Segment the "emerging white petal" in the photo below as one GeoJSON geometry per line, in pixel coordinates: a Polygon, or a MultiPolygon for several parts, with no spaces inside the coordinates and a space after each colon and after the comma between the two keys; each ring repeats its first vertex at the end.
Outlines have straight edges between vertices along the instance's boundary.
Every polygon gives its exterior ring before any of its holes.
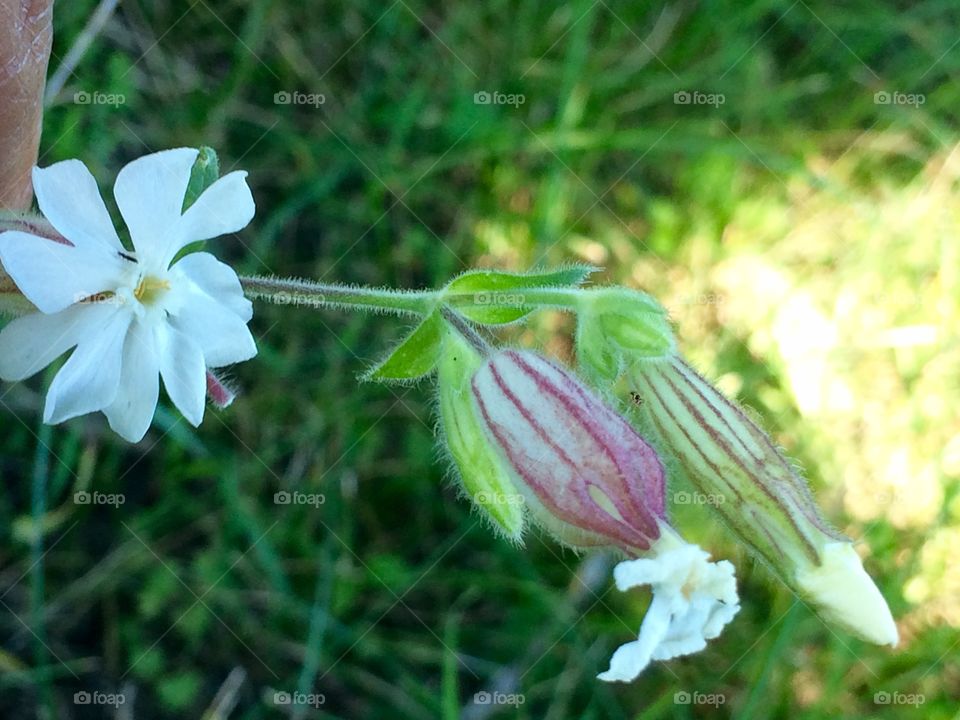
{"type": "Polygon", "coordinates": [[[101,245],[87,246],[71,246],[17,231],[0,232],[0,260],[23,294],[44,313],[55,313],[85,298],[115,288],[123,276],[125,262],[115,250],[110,250],[101,245]]]}
{"type": "Polygon", "coordinates": [[[121,212],[130,232],[138,257],[149,265],[165,269],[183,243],[177,230],[193,164],[199,151],[193,148],[179,148],[146,155],[127,164],[118,174],[114,188],[114,193],[121,212]]]}
{"type": "Polygon", "coordinates": [[[599,675],[599,679],[607,681],[630,681],[636,678],[652,660],[665,660],[703,650],[708,639],[715,638],[740,609],[733,566],[727,561],[709,562],[709,554],[697,546],[683,541],[669,528],[663,525],[663,534],[651,549],[651,557],[621,562],[615,568],[614,575],[617,587],[623,591],[642,585],[650,585],[653,593],[651,604],[641,625],[638,640],[621,646],[612,656],[609,670],[599,675]]]}
{"type": "Polygon", "coordinates": [[[87,248],[100,247],[122,251],[122,246],[99,191],[96,181],[81,161],[73,159],[56,163],[46,168],[34,168],[32,175],[33,185],[39,206],[46,219],[65,237],[77,246],[87,248]]]}
{"type": "Polygon", "coordinates": [[[203,192],[195,202],[183,215],[180,223],[179,232],[182,245],[199,240],[205,240],[225,234],[239,231],[247,225],[254,216],[255,206],[253,198],[245,179],[248,174],[244,171],[235,171],[219,179],[203,192]]]}
{"type": "Polygon", "coordinates": [[[143,438],[151,424],[157,404],[159,392],[159,362],[154,328],[138,320],[133,320],[124,342],[120,380],[114,401],[103,409],[111,428],[129,442],[137,442],[143,438]]]}
{"type": "Polygon", "coordinates": [[[120,380],[123,340],[132,317],[130,313],[114,307],[113,310],[89,337],[83,338],[55,377],[48,391],[44,411],[44,422],[55,424],[77,416],[102,409],[114,401],[120,380]]]}
{"type": "Polygon", "coordinates": [[[898,631],[890,610],[879,590],[864,569],[861,561],[850,542],[828,543],[822,552],[823,563],[813,569],[797,573],[797,583],[800,588],[826,618],[837,623],[859,636],[876,644],[896,646],[898,642],[898,631]]]}

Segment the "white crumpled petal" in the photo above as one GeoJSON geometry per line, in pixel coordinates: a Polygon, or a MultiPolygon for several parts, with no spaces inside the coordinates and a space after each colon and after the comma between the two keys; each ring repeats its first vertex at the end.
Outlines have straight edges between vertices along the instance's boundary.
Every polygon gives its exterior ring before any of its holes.
{"type": "Polygon", "coordinates": [[[0,262],[26,297],[42,312],[54,313],[95,294],[115,288],[122,279],[126,263],[117,252],[101,245],[87,246],[71,246],[18,231],[0,232],[0,262]]]}
{"type": "Polygon", "coordinates": [[[87,249],[98,247],[118,251],[123,249],[112,221],[100,194],[96,181],[83,163],[75,158],[56,163],[46,168],[35,167],[32,172],[33,187],[41,211],[46,218],[61,234],[75,245],[87,249]]]}
{"type": "Polygon", "coordinates": [[[166,269],[176,253],[184,244],[178,231],[185,194],[198,150],[194,148],[179,148],[159,152],[141,157],[127,164],[118,174],[114,187],[116,201],[129,230],[137,255],[150,266],[166,269]]]}
{"type": "Polygon", "coordinates": [[[630,681],[636,678],[652,660],[666,660],[700,651],[706,646],[706,641],[715,638],[740,609],[733,566],[728,561],[710,562],[708,554],[696,545],[686,543],[664,525],[662,537],[651,547],[652,557],[620,562],[614,570],[615,583],[622,592],[641,585],[650,585],[653,593],[651,604],[641,625],[638,640],[621,646],[612,656],[609,669],[597,677],[606,681],[630,681]]]}

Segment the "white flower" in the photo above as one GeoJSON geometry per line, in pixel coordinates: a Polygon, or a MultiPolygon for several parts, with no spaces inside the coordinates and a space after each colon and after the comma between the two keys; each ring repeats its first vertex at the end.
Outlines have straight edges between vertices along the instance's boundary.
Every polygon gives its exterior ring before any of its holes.
{"type": "Polygon", "coordinates": [[[40,208],[52,225],[73,244],[63,244],[15,230],[0,234],[0,261],[17,286],[39,311],[13,320],[0,333],[0,378],[17,381],[35,374],[69,349],[75,348],[52,382],[45,401],[44,422],[56,423],[91,412],[104,411],[112,429],[129,441],[141,440],[153,420],[161,376],[168,396],[192,425],[199,425],[204,411],[207,367],[218,367],[254,357],[257,348],[246,324],[252,316],[252,304],[244,297],[236,272],[206,252],[190,253],[171,266],[176,254],[190,243],[241,230],[253,217],[255,206],[243,172],[232,172],[213,183],[185,213],[181,211],[197,149],[179,148],[144,156],[126,165],[117,176],[113,192],[132,239],[132,252],[121,244],[93,177],[79,160],[67,160],[33,172],[34,188],[40,208]]]}
{"type": "Polygon", "coordinates": [[[621,592],[647,583],[652,587],[653,597],[640,629],[638,640],[621,646],[611,658],[609,670],[599,675],[599,679],[607,681],[632,681],[654,660],[665,660],[697,652],[705,648],[707,640],[715,638],[740,609],[733,567],[728,561],[708,562],[709,554],[696,545],[687,543],[665,526],[662,536],[651,548],[652,557],[620,562],[614,570],[616,585],[621,592]]]}

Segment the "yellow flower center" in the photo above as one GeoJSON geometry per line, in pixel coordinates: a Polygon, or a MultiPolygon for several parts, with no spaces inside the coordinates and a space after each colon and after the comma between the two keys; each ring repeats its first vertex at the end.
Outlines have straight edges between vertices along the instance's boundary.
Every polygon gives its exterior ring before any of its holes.
{"type": "Polygon", "coordinates": [[[170,289],[169,281],[150,276],[144,276],[141,280],[134,292],[135,298],[143,304],[148,305],[153,303],[165,292],[170,289]]]}

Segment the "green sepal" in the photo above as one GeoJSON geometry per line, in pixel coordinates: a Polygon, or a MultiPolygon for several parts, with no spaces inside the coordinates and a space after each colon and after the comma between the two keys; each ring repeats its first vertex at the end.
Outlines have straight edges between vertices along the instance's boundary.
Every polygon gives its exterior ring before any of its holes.
{"type": "Polygon", "coordinates": [[[581,371],[592,384],[599,387],[616,381],[620,374],[623,366],[619,349],[613,346],[604,335],[601,325],[596,319],[582,315],[578,318],[575,339],[575,343],[577,358],[581,371]]]}
{"type": "Polygon", "coordinates": [[[416,380],[432,372],[436,366],[440,355],[445,325],[439,311],[433,311],[382,361],[364,375],[362,379],[386,382],[408,382],[416,380]]]}
{"type": "Polygon", "coordinates": [[[505,324],[519,321],[535,308],[520,305],[521,298],[510,297],[511,291],[550,287],[566,287],[579,285],[596,269],[592,266],[578,264],[546,272],[519,273],[491,270],[476,270],[467,272],[452,280],[445,289],[445,293],[472,294],[476,296],[474,305],[458,305],[458,312],[470,320],[483,324],[505,324]]]}
{"type": "MultiPolygon", "coordinates": [[[[185,213],[189,207],[193,205],[203,192],[219,179],[219,163],[217,155],[214,149],[207,146],[201,146],[197,157],[191,169],[191,173],[183,203],[181,213],[185,213]]],[[[206,240],[200,240],[187,244],[178,251],[171,263],[174,264],[186,255],[203,250],[206,245],[206,240]]]]}
{"type": "Polygon", "coordinates": [[[578,359],[585,373],[595,382],[609,382],[617,379],[625,365],[641,360],[662,359],[675,353],[676,343],[666,310],[653,298],[645,293],[618,287],[612,287],[585,291],[579,299],[576,345],[578,359]]]}
{"type": "Polygon", "coordinates": [[[471,379],[484,360],[482,356],[457,332],[451,328],[447,330],[438,366],[438,403],[445,447],[448,449],[459,475],[462,491],[496,531],[512,541],[519,543],[524,529],[525,513],[523,500],[512,480],[511,472],[505,460],[483,428],[470,388],[471,379]]]}
{"type": "Polygon", "coordinates": [[[185,211],[193,205],[203,192],[219,179],[220,174],[218,157],[214,149],[207,146],[201,146],[197,157],[191,169],[191,173],[184,199],[181,213],[185,211]]]}

